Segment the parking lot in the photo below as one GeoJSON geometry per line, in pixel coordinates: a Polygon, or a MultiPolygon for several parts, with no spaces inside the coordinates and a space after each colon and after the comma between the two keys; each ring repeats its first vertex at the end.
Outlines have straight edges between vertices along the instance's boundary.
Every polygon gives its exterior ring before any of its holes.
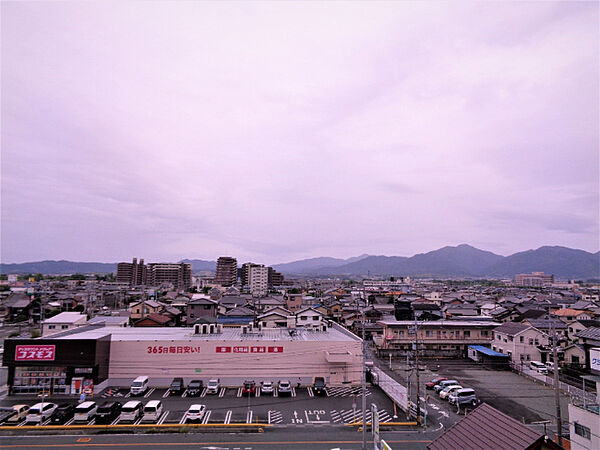
{"type": "MultiPolygon", "coordinates": [[[[195,423],[210,424],[237,424],[264,423],[276,426],[311,426],[342,425],[361,421],[361,404],[360,387],[343,386],[326,388],[327,396],[315,396],[311,386],[298,388],[293,387],[290,394],[282,397],[275,388],[273,393],[265,394],[257,387],[255,396],[246,397],[242,395],[242,388],[220,388],[217,394],[207,394],[206,387],[197,397],[189,397],[186,389],[181,395],[170,395],[169,390],[165,388],[151,388],[142,395],[132,397],[127,388],[113,388],[107,389],[99,395],[87,399],[100,404],[106,401],[116,401],[123,404],[130,400],[139,400],[145,403],[151,400],[160,400],[163,405],[163,412],[157,421],[151,423],[164,424],[183,424],[187,422],[186,412],[192,404],[203,404],[206,408],[201,420],[195,423]]],[[[405,419],[394,419],[394,407],[392,401],[376,386],[367,386],[367,408],[366,421],[372,420],[371,404],[375,403],[378,409],[381,423],[405,419]]],[[[30,405],[41,401],[36,397],[13,396],[2,400],[2,406],[24,403],[30,405]]],[[[77,404],[77,399],[63,397],[47,398],[45,402],[77,404]]],[[[116,418],[111,424],[116,425],[123,424],[116,418]]],[[[87,424],[92,426],[96,421],[92,419],[87,424]]],[[[49,424],[48,419],[41,424],[49,424]]],[[[138,419],[135,424],[143,423],[138,419]]],[[[73,424],[71,419],[66,425],[73,424]]],[[[23,426],[24,421],[16,425],[23,426]]]]}

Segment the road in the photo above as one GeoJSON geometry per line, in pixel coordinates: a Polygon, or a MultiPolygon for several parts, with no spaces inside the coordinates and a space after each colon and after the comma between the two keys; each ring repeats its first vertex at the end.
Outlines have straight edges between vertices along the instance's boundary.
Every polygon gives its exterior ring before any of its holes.
{"type": "MultiPolygon", "coordinates": [[[[266,449],[288,449],[292,450],[305,449],[358,449],[362,447],[362,435],[354,429],[347,429],[339,427],[315,428],[309,429],[303,428],[291,428],[270,430],[263,433],[241,433],[235,434],[225,433],[118,435],[78,435],[56,436],[6,436],[0,437],[0,448],[43,449],[66,448],[95,448],[93,447],[116,449],[152,448],[203,449],[236,449],[243,450],[266,449]]],[[[382,436],[393,448],[412,449],[425,449],[427,444],[431,441],[431,437],[419,432],[383,432],[382,436]]],[[[367,447],[372,448],[372,437],[368,434],[367,447]]]]}

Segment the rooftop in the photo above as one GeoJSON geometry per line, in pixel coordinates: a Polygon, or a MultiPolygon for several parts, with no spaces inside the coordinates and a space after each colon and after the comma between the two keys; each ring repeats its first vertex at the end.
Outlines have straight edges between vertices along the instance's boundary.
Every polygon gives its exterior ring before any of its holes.
{"type": "Polygon", "coordinates": [[[182,340],[223,341],[353,341],[361,341],[358,337],[336,324],[332,324],[325,332],[309,330],[301,328],[293,329],[292,336],[287,328],[268,328],[242,335],[241,327],[223,327],[222,333],[195,335],[192,328],[174,327],[123,328],[111,327],[86,328],[80,332],[67,333],[50,337],[54,339],[96,339],[110,334],[113,341],[135,341],[182,340]]]}
{"type": "Polygon", "coordinates": [[[61,323],[63,324],[68,323],[75,323],[83,320],[84,322],[87,321],[87,315],[76,312],[62,312],[50,318],[46,319],[42,322],[46,324],[61,323]]]}
{"type": "MultiPolygon", "coordinates": [[[[478,320],[438,320],[436,321],[418,321],[418,327],[467,327],[483,326],[487,327],[492,326],[496,327],[501,324],[497,322],[478,320]]],[[[414,320],[399,321],[391,319],[383,319],[376,322],[385,326],[414,326],[415,322],[414,320]]]]}

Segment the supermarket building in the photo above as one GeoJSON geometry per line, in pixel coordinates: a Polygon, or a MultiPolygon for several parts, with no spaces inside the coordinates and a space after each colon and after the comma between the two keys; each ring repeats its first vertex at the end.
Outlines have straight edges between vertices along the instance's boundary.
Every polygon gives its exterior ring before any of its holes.
{"type": "Polygon", "coordinates": [[[3,363],[8,369],[8,383],[11,394],[36,394],[43,391],[53,394],[69,394],[73,395],[97,393],[107,387],[128,387],[134,378],[144,374],[150,378],[150,387],[167,387],[174,377],[182,377],[186,383],[193,379],[219,378],[223,386],[240,386],[245,379],[278,381],[284,379],[294,384],[308,385],[313,383],[315,377],[324,377],[329,385],[356,385],[360,383],[362,356],[362,340],[338,324],[333,323],[320,329],[290,328],[278,328],[224,327],[220,325],[206,325],[193,328],[125,328],[106,326],[87,326],[39,339],[6,339],[3,363]]]}

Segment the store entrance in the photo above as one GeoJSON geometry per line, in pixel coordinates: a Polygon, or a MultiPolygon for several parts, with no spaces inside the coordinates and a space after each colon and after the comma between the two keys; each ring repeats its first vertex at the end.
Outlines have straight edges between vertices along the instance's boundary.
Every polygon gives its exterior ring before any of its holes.
{"type": "Polygon", "coordinates": [[[66,383],[66,367],[15,367],[15,372],[12,390],[12,394],[43,394],[47,395],[58,394],[69,394],[69,387],[66,383]]]}

